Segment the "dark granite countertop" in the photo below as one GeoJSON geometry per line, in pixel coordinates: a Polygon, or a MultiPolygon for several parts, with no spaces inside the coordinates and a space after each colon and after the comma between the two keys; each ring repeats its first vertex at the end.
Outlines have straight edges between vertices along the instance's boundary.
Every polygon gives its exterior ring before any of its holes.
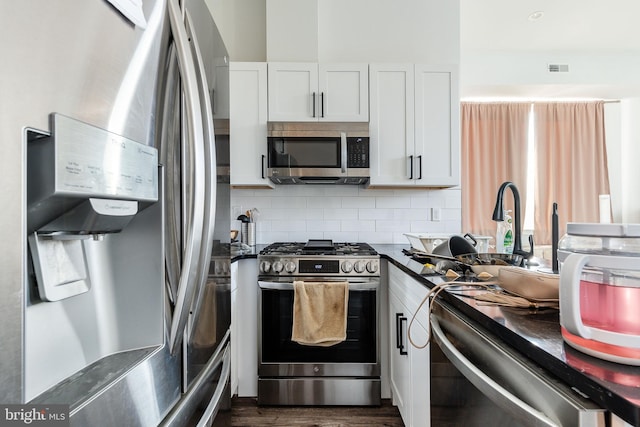
{"type": "MultiPolygon", "coordinates": [[[[475,290],[461,292],[456,289],[455,294],[442,292],[443,298],[466,316],[500,338],[507,344],[535,362],[540,366],[591,399],[600,406],[609,410],[633,426],[640,426],[640,368],[606,361],[585,354],[565,344],[561,336],[559,320],[559,311],[555,309],[534,310],[496,306],[480,305],[471,296],[475,290]]],[[[418,281],[429,287],[447,281],[442,275],[422,275],[423,265],[403,254],[402,249],[409,249],[408,245],[374,245],[373,247],[386,259],[418,281]]]]}

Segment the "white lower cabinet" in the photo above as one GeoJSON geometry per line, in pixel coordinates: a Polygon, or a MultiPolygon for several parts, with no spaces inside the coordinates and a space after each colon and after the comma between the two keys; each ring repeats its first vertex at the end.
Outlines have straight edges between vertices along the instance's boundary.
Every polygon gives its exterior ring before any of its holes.
{"type": "Polygon", "coordinates": [[[231,397],[237,394],[238,384],[238,341],[237,306],[237,289],[238,267],[238,262],[236,262],[231,264],[230,275],[231,273],[231,371],[230,375],[231,389],[231,397]]]}
{"type": "Polygon", "coordinates": [[[237,396],[242,397],[257,397],[257,373],[258,341],[257,337],[258,313],[258,294],[259,290],[257,282],[258,266],[256,259],[243,259],[232,263],[232,281],[237,283],[235,295],[232,289],[232,323],[231,327],[232,339],[232,390],[233,388],[233,373],[235,370],[237,377],[237,396]],[[234,356],[234,342],[236,351],[234,356]]]}
{"type": "MultiPolygon", "coordinates": [[[[429,345],[421,349],[411,344],[408,333],[410,324],[417,310],[420,303],[428,291],[426,287],[408,276],[393,265],[389,264],[388,275],[389,290],[390,376],[390,385],[393,404],[397,406],[404,422],[407,427],[430,426],[430,366],[429,345]]],[[[423,346],[427,339],[429,315],[426,302],[412,323],[410,333],[411,338],[417,346],[423,346]]]]}

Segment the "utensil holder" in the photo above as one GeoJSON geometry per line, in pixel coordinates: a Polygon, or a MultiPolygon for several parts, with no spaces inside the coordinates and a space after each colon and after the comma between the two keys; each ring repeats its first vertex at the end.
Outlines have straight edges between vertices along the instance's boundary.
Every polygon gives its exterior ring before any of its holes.
{"type": "Polygon", "coordinates": [[[243,222],[241,226],[241,242],[246,244],[250,246],[255,246],[256,242],[255,238],[256,236],[256,227],[254,222],[243,222]]]}

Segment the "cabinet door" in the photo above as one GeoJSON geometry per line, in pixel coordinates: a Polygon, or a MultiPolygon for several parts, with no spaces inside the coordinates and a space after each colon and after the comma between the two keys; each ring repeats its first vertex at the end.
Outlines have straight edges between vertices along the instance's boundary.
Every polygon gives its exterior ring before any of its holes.
{"type": "Polygon", "coordinates": [[[415,157],[414,148],[414,72],[413,64],[371,64],[370,69],[370,170],[371,175],[370,186],[401,186],[414,185],[412,161],[415,157]]]}
{"type": "Polygon", "coordinates": [[[459,184],[459,118],[458,81],[455,67],[447,66],[437,66],[415,65],[415,151],[416,159],[420,162],[416,166],[418,170],[417,185],[428,186],[453,186],[459,184]]]}
{"type": "Polygon", "coordinates": [[[318,67],[316,63],[268,63],[268,91],[269,121],[312,121],[317,119],[319,113],[317,108],[318,90],[318,67]]]}
{"type": "MultiPolygon", "coordinates": [[[[417,348],[409,344],[410,374],[411,385],[410,386],[410,399],[409,403],[410,411],[411,426],[416,427],[428,427],[430,424],[430,361],[429,346],[422,349],[417,348]]],[[[427,339],[427,329],[420,323],[416,319],[411,326],[411,337],[416,345],[423,345],[427,339]]]]}
{"type": "Polygon", "coordinates": [[[230,66],[230,113],[230,163],[231,185],[235,187],[254,187],[274,188],[273,183],[266,177],[267,141],[267,63],[249,63],[233,62],[230,66]]]}
{"type": "Polygon", "coordinates": [[[397,406],[405,425],[409,426],[411,413],[410,406],[410,391],[411,381],[410,364],[406,337],[407,317],[409,314],[396,295],[390,292],[389,297],[390,364],[390,386],[393,400],[393,404],[397,406]]]}
{"type": "Polygon", "coordinates": [[[430,423],[430,361],[429,346],[422,348],[414,347],[409,338],[409,332],[412,342],[421,347],[426,341],[429,324],[428,301],[417,311],[420,304],[428,293],[428,288],[410,277],[395,266],[388,265],[389,300],[390,350],[391,370],[390,380],[393,396],[393,403],[397,405],[406,426],[411,427],[428,427],[430,423]],[[401,355],[399,347],[403,348],[407,355],[401,355]],[[396,324],[396,313],[402,314],[396,324]],[[411,324],[415,313],[415,319],[411,324]]]}
{"type": "Polygon", "coordinates": [[[231,364],[230,381],[231,385],[230,390],[231,397],[237,394],[238,384],[238,363],[239,359],[238,354],[238,320],[237,291],[238,269],[238,262],[236,262],[231,264],[230,268],[231,282],[231,364]]]}
{"type": "Polygon", "coordinates": [[[232,336],[232,342],[235,338],[237,343],[238,359],[238,397],[257,397],[258,381],[258,333],[257,329],[258,321],[258,304],[259,288],[257,283],[258,271],[258,264],[256,258],[235,261],[238,265],[237,294],[236,336],[232,336]]]}
{"type": "Polygon", "coordinates": [[[369,118],[368,73],[368,64],[319,64],[319,77],[318,88],[319,92],[318,105],[319,112],[318,117],[320,121],[342,121],[367,122],[369,118]]]}

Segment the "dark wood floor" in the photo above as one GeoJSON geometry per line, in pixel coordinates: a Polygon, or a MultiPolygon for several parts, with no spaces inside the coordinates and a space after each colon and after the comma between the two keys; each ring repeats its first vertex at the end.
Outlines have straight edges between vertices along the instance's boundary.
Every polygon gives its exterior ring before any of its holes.
{"type": "Polygon", "coordinates": [[[384,400],[382,406],[378,407],[258,407],[254,398],[233,398],[231,412],[219,413],[216,419],[216,425],[236,427],[260,427],[264,426],[293,427],[379,427],[385,426],[392,427],[405,427],[396,407],[392,406],[389,400],[384,400]]]}

